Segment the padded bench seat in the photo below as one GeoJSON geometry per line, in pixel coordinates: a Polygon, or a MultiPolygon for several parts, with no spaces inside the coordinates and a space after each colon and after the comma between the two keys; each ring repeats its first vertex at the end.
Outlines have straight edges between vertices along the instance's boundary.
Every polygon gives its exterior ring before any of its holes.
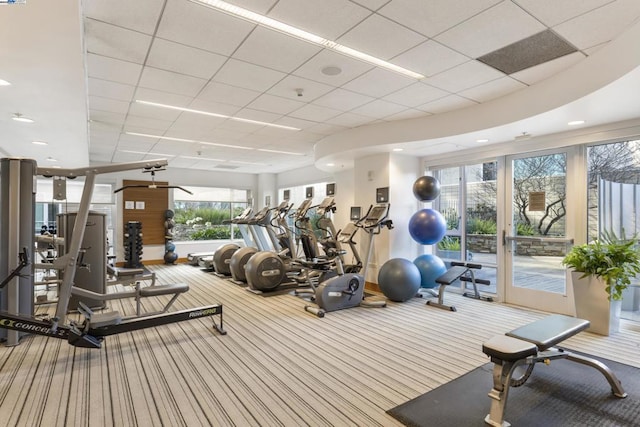
{"type": "Polygon", "coordinates": [[[147,297],[163,295],[170,294],[175,294],[187,292],[189,289],[189,285],[185,283],[175,283],[177,284],[158,285],[142,287],[139,292],[141,297],[147,297]]]}
{"type": "Polygon", "coordinates": [[[145,270],[142,268],[136,268],[116,267],[107,265],[108,273],[114,276],[119,277],[132,276],[144,274],[145,270]]]}
{"type": "Polygon", "coordinates": [[[504,361],[511,362],[529,357],[537,354],[538,350],[537,346],[533,343],[514,338],[504,335],[499,335],[493,337],[483,344],[482,351],[493,359],[494,358],[504,361]]]}
{"type": "Polygon", "coordinates": [[[536,345],[541,352],[576,334],[586,329],[590,326],[590,322],[587,320],[561,315],[551,315],[518,328],[506,333],[507,336],[530,342],[536,345]]]}

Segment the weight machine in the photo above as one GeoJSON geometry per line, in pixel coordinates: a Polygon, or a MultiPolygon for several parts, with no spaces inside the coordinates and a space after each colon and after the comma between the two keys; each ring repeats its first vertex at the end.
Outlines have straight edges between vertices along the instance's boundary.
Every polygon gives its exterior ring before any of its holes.
{"type": "MultiPolygon", "coordinates": [[[[25,159],[0,159],[0,201],[2,205],[0,212],[3,217],[0,232],[0,246],[7,251],[8,263],[0,265],[0,276],[7,276],[0,284],[0,330],[7,329],[6,345],[17,345],[21,335],[32,333],[67,340],[73,347],[100,348],[102,341],[106,336],[198,318],[220,315],[219,323],[213,320],[213,328],[222,335],[227,334],[223,328],[222,303],[173,312],[124,318],[116,311],[104,313],[94,313],[82,303],[78,310],[85,317],[82,322],[67,321],[68,304],[71,297],[84,291],[73,286],[90,205],[96,176],[101,174],[133,170],[142,168],[146,171],[159,171],[168,163],[164,159],[72,169],[36,168],[36,161],[25,159]],[[33,268],[27,248],[33,248],[33,216],[35,191],[33,184],[35,173],[49,177],[73,178],[84,175],[85,183],[67,252],[56,261],[65,270],[60,287],[55,316],[39,320],[33,316],[33,268]],[[7,265],[18,265],[9,273],[7,265]]],[[[185,285],[165,285],[165,291],[173,286],[181,286],[170,290],[177,294],[185,285]]]]}

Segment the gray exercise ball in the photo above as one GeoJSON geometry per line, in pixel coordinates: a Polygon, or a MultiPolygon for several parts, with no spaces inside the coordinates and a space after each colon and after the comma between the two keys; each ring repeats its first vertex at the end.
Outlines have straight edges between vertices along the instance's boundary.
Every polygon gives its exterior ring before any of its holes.
{"type": "Polygon", "coordinates": [[[378,274],[378,284],[380,289],[387,298],[392,301],[401,302],[407,301],[416,295],[421,285],[421,275],[417,266],[411,261],[401,258],[393,258],[384,263],[378,274]]]}
{"type": "Polygon", "coordinates": [[[439,196],[440,192],[440,185],[439,181],[435,178],[430,176],[422,176],[415,181],[413,185],[413,192],[415,197],[420,201],[433,201],[439,196]]]}

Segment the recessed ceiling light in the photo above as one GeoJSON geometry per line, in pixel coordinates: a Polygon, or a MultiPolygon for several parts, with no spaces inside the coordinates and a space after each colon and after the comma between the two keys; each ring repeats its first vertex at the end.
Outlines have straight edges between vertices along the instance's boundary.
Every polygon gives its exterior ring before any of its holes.
{"type": "Polygon", "coordinates": [[[391,151],[398,152],[400,152],[404,150],[403,148],[395,148],[391,151]]]}
{"type": "Polygon", "coordinates": [[[489,139],[479,139],[475,141],[478,143],[485,143],[489,141],[489,139]]]}
{"type": "Polygon", "coordinates": [[[33,119],[26,117],[25,117],[20,113],[14,113],[13,117],[12,118],[13,120],[25,123],[33,123],[34,121],[33,119]]]}
{"type": "Polygon", "coordinates": [[[118,152],[125,153],[135,154],[150,155],[168,157],[174,157],[177,155],[173,154],[162,153],[152,152],[141,151],[129,150],[118,150],[118,152]]]}
{"type": "Polygon", "coordinates": [[[124,132],[128,135],[145,137],[179,142],[198,143],[198,144],[216,146],[223,147],[240,149],[245,150],[253,150],[253,148],[249,147],[234,145],[217,143],[197,140],[170,137],[159,135],[146,134],[133,132],[124,132]]]}
{"type": "Polygon", "coordinates": [[[583,124],[586,122],[583,120],[574,120],[576,121],[571,121],[567,123],[570,126],[574,126],[583,124]]]}
{"type": "Polygon", "coordinates": [[[5,80],[1,79],[0,80],[0,86],[10,86],[11,84],[11,83],[5,80]]]}
{"type": "Polygon", "coordinates": [[[293,127],[281,125],[265,122],[238,117],[209,112],[164,104],[141,100],[136,100],[135,102],[140,104],[175,110],[180,111],[197,114],[205,115],[213,117],[223,118],[231,120],[254,124],[271,127],[289,130],[299,131],[301,129],[293,127]]]}
{"type": "Polygon", "coordinates": [[[43,141],[32,141],[32,144],[37,145],[48,145],[48,143],[43,141]]]}
{"type": "Polygon", "coordinates": [[[335,42],[322,37],[265,16],[220,0],[189,0],[193,2],[199,3],[217,10],[261,26],[275,30],[313,44],[342,54],[385,69],[396,72],[415,79],[425,79],[424,75],[412,71],[335,42]]]}
{"type": "Polygon", "coordinates": [[[257,149],[257,151],[267,152],[271,153],[284,154],[294,155],[303,156],[306,154],[304,153],[294,152],[282,151],[278,150],[262,149],[257,149]]]}
{"type": "Polygon", "coordinates": [[[328,163],[325,165],[331,167],[334,166],[336,165],[333,163],[328,163]]]}
{"type": "Polygon", "coordinates": [[[220,162],[224,162],[224,160],[222,159],[210,158],[199,156],[178,156],[181,158],[195,160],[211,161],[220,162]]]}
{"type": "Polygon", "coordinates": [[[50,157],[49,156],[46,160],[50,162],[57,162],[58,160],[54,158],[50,157]]]}

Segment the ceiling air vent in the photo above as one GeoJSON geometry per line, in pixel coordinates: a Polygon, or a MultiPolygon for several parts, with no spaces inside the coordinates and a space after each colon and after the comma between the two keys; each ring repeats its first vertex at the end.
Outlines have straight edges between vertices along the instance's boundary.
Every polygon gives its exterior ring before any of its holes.
{"type": "Polygon", "coordinates": [[[232,170],[237,169],[241,166],[228,165],[220,164],[222,165],[217,165],[213,168],[219,169],[232,170]]]}
{"type": "Polygon", "coordinates": [[[511,74],[546,62],[577,51],[577,48],[551,30],[546,30],[480,57],[477,60],[507,74],[511,74]]]}

